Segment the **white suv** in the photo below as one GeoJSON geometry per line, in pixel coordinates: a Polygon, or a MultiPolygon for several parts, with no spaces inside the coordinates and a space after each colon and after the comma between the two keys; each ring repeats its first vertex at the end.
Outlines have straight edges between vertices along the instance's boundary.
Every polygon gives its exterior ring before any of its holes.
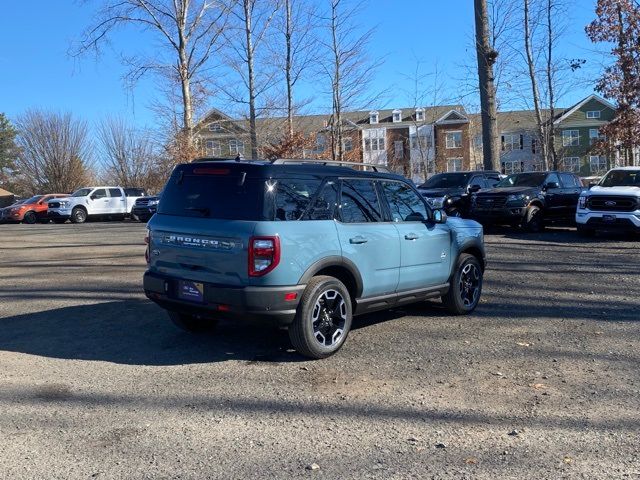
{"type": "Polygon", "coordinates": [[[610,230],[615,229],[620,230],[640,232],[640,166],[636,167],[621,167],[610,170],[599,183],[581,194],[576,213],[577,232],[584,235],[592,235],[597,229],[610,230]]]}

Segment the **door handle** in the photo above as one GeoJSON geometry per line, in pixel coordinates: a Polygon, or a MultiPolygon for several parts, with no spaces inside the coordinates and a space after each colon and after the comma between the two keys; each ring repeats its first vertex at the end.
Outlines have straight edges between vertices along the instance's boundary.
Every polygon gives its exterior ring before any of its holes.
{"type": "Polygon", "coordinates": [[[404,238],[407,240],[416,240],[420,237],[417,234],[413,233],[409,233],[404,236],[404,238]]]}
{"type": "Polygon", "coordinates": [[[350,238],[349,242],[352,244],[363,244],[367,242],[368,241],[365,237],[361,236],[355,236],[357,237],[350,238]]]}

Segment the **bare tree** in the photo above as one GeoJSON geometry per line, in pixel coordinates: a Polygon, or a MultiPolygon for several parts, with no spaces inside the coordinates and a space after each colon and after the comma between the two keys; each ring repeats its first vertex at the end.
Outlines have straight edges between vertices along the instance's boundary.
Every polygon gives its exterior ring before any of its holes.
{"type": "Polygon", "coordinates": [[[30,110],[18,117],[16,124],[19,133],[16,140],[20,150],[16,165],[20,183],[25,192],[36,193],[54,192],[59,193],[70,192],[84,185],[90,178],[92,165],[91,148],[88,138],[88,130],[86,122],[76,119],[69,113],[56,113],[39,110],[30,110]]]}
{"type": "Polygon", "coordinates": [[[219,86],[229,99],[235,103],[248,106],[249,131],[251,146],[251,158],[255,160],[258,156],[258,145],[257,118],[263,109],[258,104],[260,97],[273,87],[275,74],[266,67],[266,63],[261,55],[263,45],[272,33],[272,22],[280,7],[279,0],[240,0],[236,7],[232,11],[233,24],[225,33],[227,48],[227,64],[236,75],[240,81],[226,79],[219,86]],[[256,69],[257,63],[262,68],[256,69]]]}
{"type": "Polygon", "coordinates": [[[375,100],[377,96],[370,93],[369,88],[376,70],[380,66],[381,61],[374,62],[367,57],[367,50],[374,32],[373,28],[360,34],[354,23],[359,11],[364,8],[364,2],[352,3],[347,0],[330,0],[329,12],[321,17],[327,35],[321,41],[327,56],[320,61],[321,71],[330,81],[332,102],[331,131],[332,150],[334,158],[344,160],[343,140],[344,134],[343,115],[344,111],[361,109],[371,105],[375,100]]]}
{"type": "Polygon", "coordinates": [[[228,6],[224,1],[212,0],[107,0],[97,13],[94,23],[84,33],[78,45],[72,50],[72,54],[77,55],[93,50],[97,51],[118,27],[132,25],[151,33],[163,48],[154,50],[150,57],[133,56],[125,59],[130,68],[127,79],[134,82],[149,72],[155,74],[165,81],[176,82],[180,89],[182,121],[181,128],[184,132],[187,146],[191,146],[194,125],[193,102],[193,90],[202,88],[206,81],[205,74],[210,65],[213,57],[220,47],[218,42],[226,24],[228,6]]]}
{"type": "Polygon", "coordinates": [[[105,178],[111,183],[124,187],[143,187],[149,190],[157,190],[157,178],[158,154],[154,150],[154,145],[150,132],[137,130],[127,124],[123,118],[111,117],[101,121],[97,126],[98,150],[100,154],[105,178]]]}
{"type": "Polygon", "coordinates": [[[481,105],[481,110],[484,166],[485,170],[496,170],[499,161],[496,95],[495,91],[493,66],[498,56],[498,52],[491,46],[489,30],[489,19],[486,0],[474,0],[476,40],[476,47],[481,105]]]}

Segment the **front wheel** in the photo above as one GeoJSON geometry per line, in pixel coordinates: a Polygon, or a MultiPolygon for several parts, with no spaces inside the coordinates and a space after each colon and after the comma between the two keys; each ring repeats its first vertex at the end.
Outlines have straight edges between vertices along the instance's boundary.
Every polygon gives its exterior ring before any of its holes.
{"type": "Polygon", "coordinates": [[[442,298],[442,302],[449,312],[456,315],[469,314],[474,310],[479,302],[482,289],[483,273],[480,262],[475,256],[463,253],[458,257],[455,268],[451,278],[449,291],[442,298]]]}
{"type": "Polygon", "coordinates": [[[523,228],[527,231],[533,233],[541,232],[545,227],[544,223],[543,214],[542,210],[537,206],[533,205],[528,208],[524,219],[522,223],[523,228]]]}
{"type": "Polygon", "coordinates": [[[289,328],[289,336],[294,347],[300,354],[315,359],[325,358],[337,352],[345,342],[352,324],[352,308],[350,295],[344,284],[336,278],[328,276],[318,276],[312,278],[303,293],[295,319],[289,328]]]}
{"type": "Polygon", "coordinates": [[[217,320],[208,318],[203,318],[192,315],[173,311],[167,311],[168,314],[171,320],[178,328],[191,333],[201,333],[213,331],[217,325],[217,320]]]}
{"type": "Polygon", "coordinates": [[[72,210],[71,218],[71,222],[79,224],[79,223],[83,223],[86,221],[87,217],[87,213],[83,208],[77,207],[72,210]]]}
{"type": "Polygon", "coordinates": [[[23,218],[23,222],[27,224],[35,224],[37,221],[37,217],[36,213],[32,211],[29,211],[25,213],[23,218]]]}

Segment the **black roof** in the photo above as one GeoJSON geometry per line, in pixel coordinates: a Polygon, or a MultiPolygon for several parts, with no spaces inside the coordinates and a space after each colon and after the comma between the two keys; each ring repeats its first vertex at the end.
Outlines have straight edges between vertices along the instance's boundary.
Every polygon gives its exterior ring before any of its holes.
{"type": "MultiPolygon", "coordinates": [[[[249,176],[268,177],[282,175],[283,173],[305,175],[311,175],[323,177],[330,176],[345,176],[369,178],[375,178],[400,179],[408,181],[405,177],[395,173],[376,171],[367,171],[359,170],[350,167],[333,164],[324,164],[322,160],[301,160],[298,164],[293,160],[289,163],[276,163],[266,160],[247,160],[243,159],[239,160],[224,158],[201,158],[189,163],[181,164],[176,168],[183,169],[189,167],[196,168],[205,164],[211,164],[222,165],[234,171],[242,170],[249,176]]],[[[380,165],[381,168],[385,166],[380,165]]]]}

